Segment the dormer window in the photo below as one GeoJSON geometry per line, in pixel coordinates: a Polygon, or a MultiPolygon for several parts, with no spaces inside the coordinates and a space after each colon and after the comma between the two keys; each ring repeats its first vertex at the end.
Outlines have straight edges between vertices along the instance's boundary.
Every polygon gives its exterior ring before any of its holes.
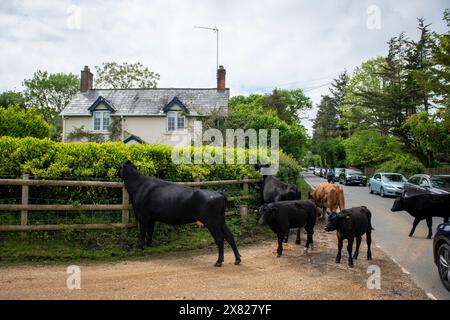
{"type": "Polygon", "coordinates": [[[167,114],[167,130],[169,131],[173,131],[185,129],[185,116],[179,111],[168,111],[167,114]]]}
{"type": "Polygon", "coordinates": [[[93,114],[94,123],[93,128],[94,131],[107,131],[109,130],[110,118],[110,111],[94,111],[93,114]]]}
{"type": "Polygon", "coordinates": [[[185,105],[175,96],[170,102],[165,105],[162,111],[166,113],[167,117],[167,131],[171,131],[182,130],[186,128],[186,118],[185,114],[189,114],[189,111],[185,105]]]}

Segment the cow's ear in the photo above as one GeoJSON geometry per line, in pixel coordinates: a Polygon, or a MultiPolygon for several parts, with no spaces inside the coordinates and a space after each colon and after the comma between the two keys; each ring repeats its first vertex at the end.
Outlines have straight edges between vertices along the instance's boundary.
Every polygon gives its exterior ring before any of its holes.
{"type": "Polygon", "coordinates": [[[349,219],[350,217],[347,213],[339,212],[337,215],[338,218],[341,219],[349,219]]]}

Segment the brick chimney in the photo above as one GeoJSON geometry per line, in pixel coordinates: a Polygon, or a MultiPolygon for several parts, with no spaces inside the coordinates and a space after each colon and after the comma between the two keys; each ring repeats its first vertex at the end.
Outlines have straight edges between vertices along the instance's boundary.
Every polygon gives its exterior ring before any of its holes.
{"type": "Polygon", "coordinates": [[[220,91],[225,91],[226,87],[225,77],[226,73],[226,71],[222,65],[220,65],[218,70],[217,71],[217,90],[220,91]]]}
{"type": "Polygon", "coordinates": [[[80,92],[86,92],[91,89],[93,88],[93,75],[90,71],[89,67],[87,66],[85,66],[83,71],[82,69],[81,73],[80,92]]]}

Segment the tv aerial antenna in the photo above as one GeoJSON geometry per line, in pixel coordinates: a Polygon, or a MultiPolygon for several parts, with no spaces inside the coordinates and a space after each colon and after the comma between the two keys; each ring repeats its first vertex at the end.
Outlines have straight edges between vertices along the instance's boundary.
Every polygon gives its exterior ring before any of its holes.
{"type": "Polygon", "coordinates": [[[216,34],[216,70],[217,70],[219,66],[218,62],[219,56],[219,30],[216,26],[212,27],[196,26],[194,26],[194,28],[210,30],[214,31],[216,34]]]}

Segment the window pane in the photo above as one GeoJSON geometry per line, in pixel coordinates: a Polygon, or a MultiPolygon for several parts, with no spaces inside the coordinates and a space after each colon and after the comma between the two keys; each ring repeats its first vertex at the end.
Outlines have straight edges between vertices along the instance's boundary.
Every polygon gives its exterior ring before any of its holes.
{"type": "Polygon", "coordinates": [[[94,130],[100,130],[100,113],[98,112],[94,112],[94,130]]]}
{"type": "Polygon", "coordinates": [[[179,129],[183,129],[185,126],[185,119],[183,115],[179,114],[178,113],[177,122],[177,128],[179,129]]]}
{"type": "Polygon", "coordinates": [[[109,112],[103,112],[103,123],[102,130],[108,130],[109,128],[110,119],[110,115],[109,112]]]}
{"type": "Polygon", "coordinates": [[[170,131],[175,130],[175,118],[170,116],[168,118],[168,130],[170,131]]]}

